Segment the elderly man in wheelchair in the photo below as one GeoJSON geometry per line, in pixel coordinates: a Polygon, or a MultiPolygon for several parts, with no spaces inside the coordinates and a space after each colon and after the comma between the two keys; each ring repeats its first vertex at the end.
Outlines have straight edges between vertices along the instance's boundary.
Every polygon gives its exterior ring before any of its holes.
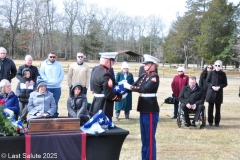
{"type": "Polygon", "coordinates": [[[182,88],[182,89],[178,98],[179,98],[180,103],[180,107],[183,112],[185,119],[185,126],[189,127],[190,126],[195,126],[196,128],[195,121],[196,123],[199,119],[200,115],[201,112],[203,114],[200,116],[204,117],[204,95],[201,88],[199,88],[197,83],[196,81],[196,77],[193,76],[189,78],[189,85],[182,88]],[[190,123],[189,112],[195,112],[194,119],[193,117],[192,123],[190,123]]]}

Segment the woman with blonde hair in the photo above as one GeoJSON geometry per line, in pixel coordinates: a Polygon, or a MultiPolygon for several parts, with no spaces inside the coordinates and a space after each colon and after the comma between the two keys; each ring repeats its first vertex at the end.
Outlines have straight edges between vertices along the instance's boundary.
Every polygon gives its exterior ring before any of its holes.
{"type": "MultiPolygon", "coordinates": [[[[131,90],[127,90],[128,96],[127,94],[126,98],[122,99],[123,100],[119,102],[115,102],[115,116],[118,121],[119,119],[120,111],[123,110],[125,115],[125,118],[129,120],[130,110],[132,110],[132,92],[131,90]]],[[[116,75],[116,82],[119,82],[123,80],[126,80],[128,84],[132,85],[134,82],[133,74],[129,72],[130,67],[129,66],[127,63],[128,62],[123,62],[121,68],[121,72],[118,72],[116,75]]]]}
{"type": "Polygon", "coordinates": [[[19,103],[18,98],[15,94],[11,89],[11,83],[6,79],[2,79],[0,83],[0,99],[4,100],[5,104],[2,106],[5,111],[7,112],[7,110],[12,110],[10,111],[14,112],[14,119],[16,120],[18,119],[19,107],[19,103]]]}
{"type": "Polygon", "coordinates": [[[210,72],[209,73],[206,80],[208,87],[206,98],[206,102],[210,103],[209,104],[208,109],[208,122],[211,127],[213,123],[213,115],[214,103],[215,105],[215,127],[218,127],[220,122],[221,116],[220,110],[221,108],[221,104],[223,101],[223,88],[227,86],[227,78],[225,72],[222,71],[222,61],[218,60],[214,63],[214,70],[210,72]]]}

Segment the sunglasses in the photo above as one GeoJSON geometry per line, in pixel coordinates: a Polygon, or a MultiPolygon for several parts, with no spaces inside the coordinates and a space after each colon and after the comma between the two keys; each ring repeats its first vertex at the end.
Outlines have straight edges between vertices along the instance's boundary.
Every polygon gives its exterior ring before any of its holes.
{"type": "Polygon", "coordinates": [[[184,72],[182,71],[177,71],[180,72],[184,72]]]}
{"type": "Polygon", "coordinates": [[[55,58],[55,56],[49,56],[49,58],[55,58]]]}
{"type": "Polygon", "coordinates": [[[83,56],[76,56],[79,58],[83,58],[83,56]]]}
{"type": "Polygon", "coordinates": [[[215,67],[220,67],[220,65],[215,65],[215,67]]]}
{"type": "Polygon", "coordinates": [[[212,67],[208,67],[206,68],[212,69],[212,67]]]}

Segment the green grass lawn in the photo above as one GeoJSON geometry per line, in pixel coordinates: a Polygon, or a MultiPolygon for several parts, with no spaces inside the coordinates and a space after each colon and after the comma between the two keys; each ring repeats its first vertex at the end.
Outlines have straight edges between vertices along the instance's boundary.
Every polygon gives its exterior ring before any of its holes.
{"type": "MultiPolygon", "coordinates": [[[[228,85],[224,90],[224,101],[221,110],[221,120],[219,128],[207,126],[201,130],[196,127],[186,127],[178,128],[175,118],[173,121],[171,118],[173,114],[173,105],[165,104],[160,107],[160,116],[156,134],[157,146],[157,159],[160,160],[220,160],[230,159],[235,160],[240,159],[240,109],[238,93],[239,93],[239,85],[240,79],[237,74],[236,78],[228,78],[228,85]]],[[[113,121],[117,126],[130,131],[130,133],[125,140],[121,151],[120,160],[141,160],[141,139],[139,125],[139,114],[136,110],[136,108],[138,93],[133,93],[133,109],[130,113],[130,120],[125,120],[122,111],[120,116],[121,120],[117,122],[114,118],[113,121]]],[[[160,104],[168,97],[172,95],[171,86],[171,82],[175,73],[174,69],[170,76],[161,77],[158,92],[158,103],[160,104]]],[[[66,103],[68,96],[67,76],[65,75],[64,81],[61,83],[62,93],[59,103],[59,110],[60,116],[67,116],[67,110],[66,103]]],[[[12,84],[12,90],[15,91],[18,80],[14,77],[12,84]]],[[[137,68],[142,64],[139,63],[130,63],[130,69],[137,68]]],[[[89,102],[92,103],[93,95],[88,91],[87,97],[89,102]]],[[[117,62],[114,67],[118,68],[121,66],[121,62],[117,62]]],[[[88,63],[90,67],[97,65],[97,63],[88,63]]],[[[24,61],[16,61],[20,64],[24,64],[24,61]]],[[[200,71],[196,71],[196,75],[199,75],[200,71]]],[[[39,62],[34,62],[34,64],[41,63],[39,62]]],[[[199,80],[199,76],[197,76],[197,81],[199,80]]],[[[206,108],[207,110],[207,103],[205,103],[206,108]]],[[[68,62],[60,62],[67,64],[68,62]]]]}

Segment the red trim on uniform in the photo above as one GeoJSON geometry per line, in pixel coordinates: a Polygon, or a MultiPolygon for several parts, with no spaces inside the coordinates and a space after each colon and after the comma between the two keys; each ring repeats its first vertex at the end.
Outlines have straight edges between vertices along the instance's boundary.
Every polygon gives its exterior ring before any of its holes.
{"type": "Polygon", "coordinates": [[[150,143],[149,150],[150,154],[149,155],[149,160],[152,160],[153,149],[152,146],[153,144],[152,143],[153,139],[152,141],[153,137],[152,134],[153,136],[152,130],[153,132],[153,125],[152,127],[153,120],[153,116],[151,112],[149,115],[150,119],[149,123],[150,121],[150,129],[149,142],[150,140],[149,145],[150,143]]]}
{"type": "Polygon", "coordinates": [[[115,100],[117,98],[117,94],[116,96],[111,100],[115,100]]]}
{"type": "MultiPolygon", "coordinates": [[[[25,151],[26,155],[30,155],[31,153],[31,135],[30,135],[26,133],[25,136],[25,143],[26,147],[25,145],[25,151]]],[[[30,157],[28,156],[26,156],[25,160],[30,160],[30,157]]]]}
{"type": "Polygon", "coordinates": [[[81,133],[81,138],[82,136],[81,143],[82,141],[81,146],[81,150],[82,148],[81,155],[81,160],[86,160],[86,136],[87,138],[86,133],[82,132],[81,133]]]}

